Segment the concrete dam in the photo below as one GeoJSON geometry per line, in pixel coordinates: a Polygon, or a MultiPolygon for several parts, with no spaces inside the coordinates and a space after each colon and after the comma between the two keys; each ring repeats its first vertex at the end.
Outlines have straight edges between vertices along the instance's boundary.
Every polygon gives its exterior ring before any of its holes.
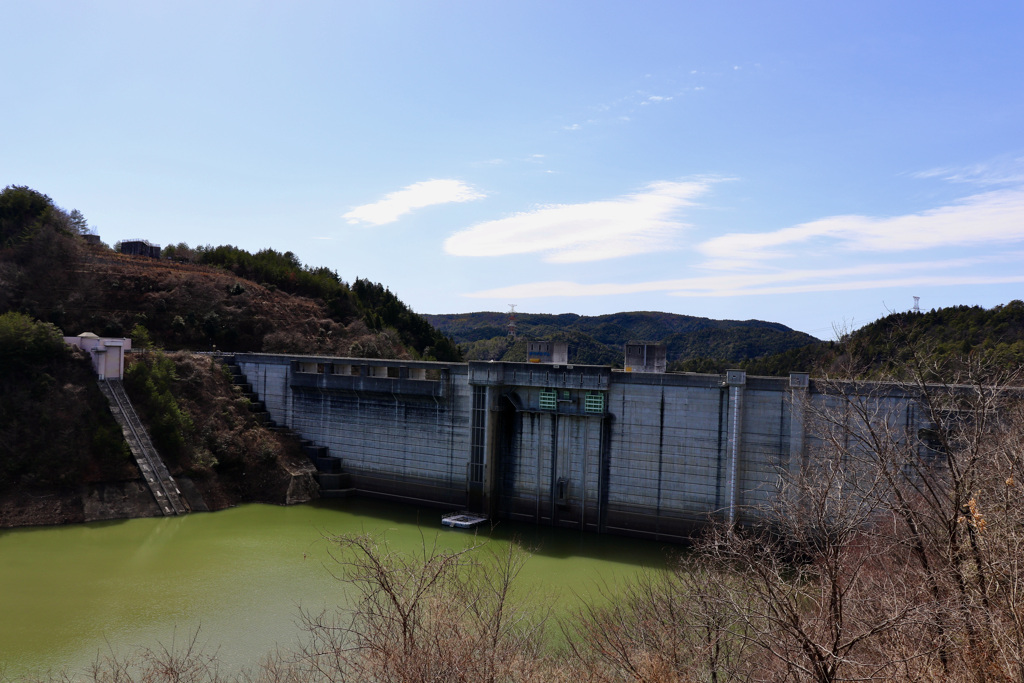
{"type": "MultiPolygon", "coordinates": [[[[799,471],[811,446],[806,417],[809,405],[835,400],[820,392],[806,373],[793,373],[787,378],[749,377],[739,369],[716,375],[616,371],[607,366],[492,362],[450,363],[236,353],[234,360],[276,423],[287,427],[326,450],[328,467],[320,482],[342,477],[356,494],[487,513],[495,518],[668,540],[683,538],[713,517],[742,523],[756,518],[756,507],[774,493],[781,471],[799,471]]],[[[892,404],[879,407],[913,433],[920,429],[913,401],[899,393],[882,396],[875,390],[869,400],[892,404]]]]}

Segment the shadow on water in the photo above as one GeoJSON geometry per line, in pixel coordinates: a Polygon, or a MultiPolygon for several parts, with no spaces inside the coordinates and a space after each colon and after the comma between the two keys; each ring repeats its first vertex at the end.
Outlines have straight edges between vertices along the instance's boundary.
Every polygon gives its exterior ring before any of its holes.
{"type": "Polygon", "coordinates": [[[24,526],[16,527],[0,528],[0,539],[10,536],[12,537],[21,534],[26,534],[43,529],[73,526],[84,528],[100,529],[117,527],[133,521],[129,518],[117,519],[96,521],[80,523],[24,526]]]}
{"type": "MultiPolygon", "coordinates": [[[[363,498],[349,498],[337,500],[320,500],[308,505],[328,510],[343,511],[366,519],[365,532],[387,535],[386,525],[391,524],[397,527],[417,526],[428,543],[436,536],[445,544],[472,543],[475,538],[483,541],[516,542],[536,556],[558,559],[598,560],[650,568],[664,568],[686,552],[687,545],[589,532],[503,520],[497,520],[473,529],[453,529],[441,525],[443,510],[395,502],[363,498]]],[[[330,536],[333,532],[328,528],[325,535],[330,536]]]]}

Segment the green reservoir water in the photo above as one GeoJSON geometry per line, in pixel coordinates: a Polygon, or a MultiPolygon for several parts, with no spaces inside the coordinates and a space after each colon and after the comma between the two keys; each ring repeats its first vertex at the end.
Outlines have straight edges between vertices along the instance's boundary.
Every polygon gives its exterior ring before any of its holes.
{"type": "MultiPolygon", "coordinates": [[[[385,534],[392,548],[413,552],[436,539],[442,547],[462,549],[475,540],[473,533],[441,528],[439,511],[364,500],[345,500],[290,507],[247,505],[225,511],[174,518],[146,519],[0,531],[0,678],[69,668],[73,673],[89,665],[99,653],[165,645],[187,637],[198,628],[200,640],[230,668],[255,663],[278,645],[287,647],[298,638],[297,618],[301,609],[317,611],[345,604],[344,586],[335,578],[340,569],[331,556],[330,535],[365,532],[385,534]]],[[[507,544],[514,538],[535,550],[520,577],[521,592],[565,612],[577,603],[576,595],[594,594],[599,582],[616,584],[646,568],[662,569],[675,549],[658,543],[503,522],[476,535],[476,540],[507,544]]]]}

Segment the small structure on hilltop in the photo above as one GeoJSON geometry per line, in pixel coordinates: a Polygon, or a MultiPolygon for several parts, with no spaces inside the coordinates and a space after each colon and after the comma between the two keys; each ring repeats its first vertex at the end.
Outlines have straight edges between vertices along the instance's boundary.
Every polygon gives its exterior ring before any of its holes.
{"type": "Polygon", "coordinates": [[[527,341],[527,361],[531,363],[558,364],[568,364],[568,342],[540,341],[527,341]]]}
{"type": "Polygon", "coordinates": [[[667,348],[665,344],[639,341],[630,341],[625,346],[624,370],[628,372],[645,373],[665,373],[667,369],[667,348]]]}
{"type": "Polygon", "coordinates": [[[145,256],[152,258],[160,259],[161,249],[160,245],[151,243],[147,240],[141,239],[134,239],[121,242],[120,253],[128,255],[145,256]]]}
{"type": "Polygon", "coordinates": [[[131,340],[127,338],[102,338],[90,332],[86,332],[74,337],[64,337],[64,341],[68,344],[88,352],[92,361],[92,365],[100,380],[109,379],[122,379],[124,372],[124,353],[131,349],[131,340]]]}

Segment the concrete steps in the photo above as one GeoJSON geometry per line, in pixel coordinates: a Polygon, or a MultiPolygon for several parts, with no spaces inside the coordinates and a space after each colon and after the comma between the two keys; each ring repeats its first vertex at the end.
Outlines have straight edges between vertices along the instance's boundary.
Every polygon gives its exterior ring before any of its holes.
{"type": "Polygon", "coordinates": [[[303,452],[316,468],[321,498],[340,498],[349,496],[353,491],[350,480],[351,476],[343,471],[341,458],[331,456],[327,447],[314,444],[287,426],[277,424],[266,409],[265,404],[255,391],[233,356],[225,356],[220,359],[225,363],[231,374],[233,383],[249,402],[249,409],[252,414],[262,425],[275,432],[298,441],[302,448],[303,452]]]}
{"type": "Polygon", "coordinates": [[[244,373],[231,356],[222,358],[232,377],[232,382],[239,390],[242,396],[249,401],[249,409],[256,421],[265,426],[271,426],[273,423],[264,403],[253,389],[252,385],[248,382],[244,373]]]}

